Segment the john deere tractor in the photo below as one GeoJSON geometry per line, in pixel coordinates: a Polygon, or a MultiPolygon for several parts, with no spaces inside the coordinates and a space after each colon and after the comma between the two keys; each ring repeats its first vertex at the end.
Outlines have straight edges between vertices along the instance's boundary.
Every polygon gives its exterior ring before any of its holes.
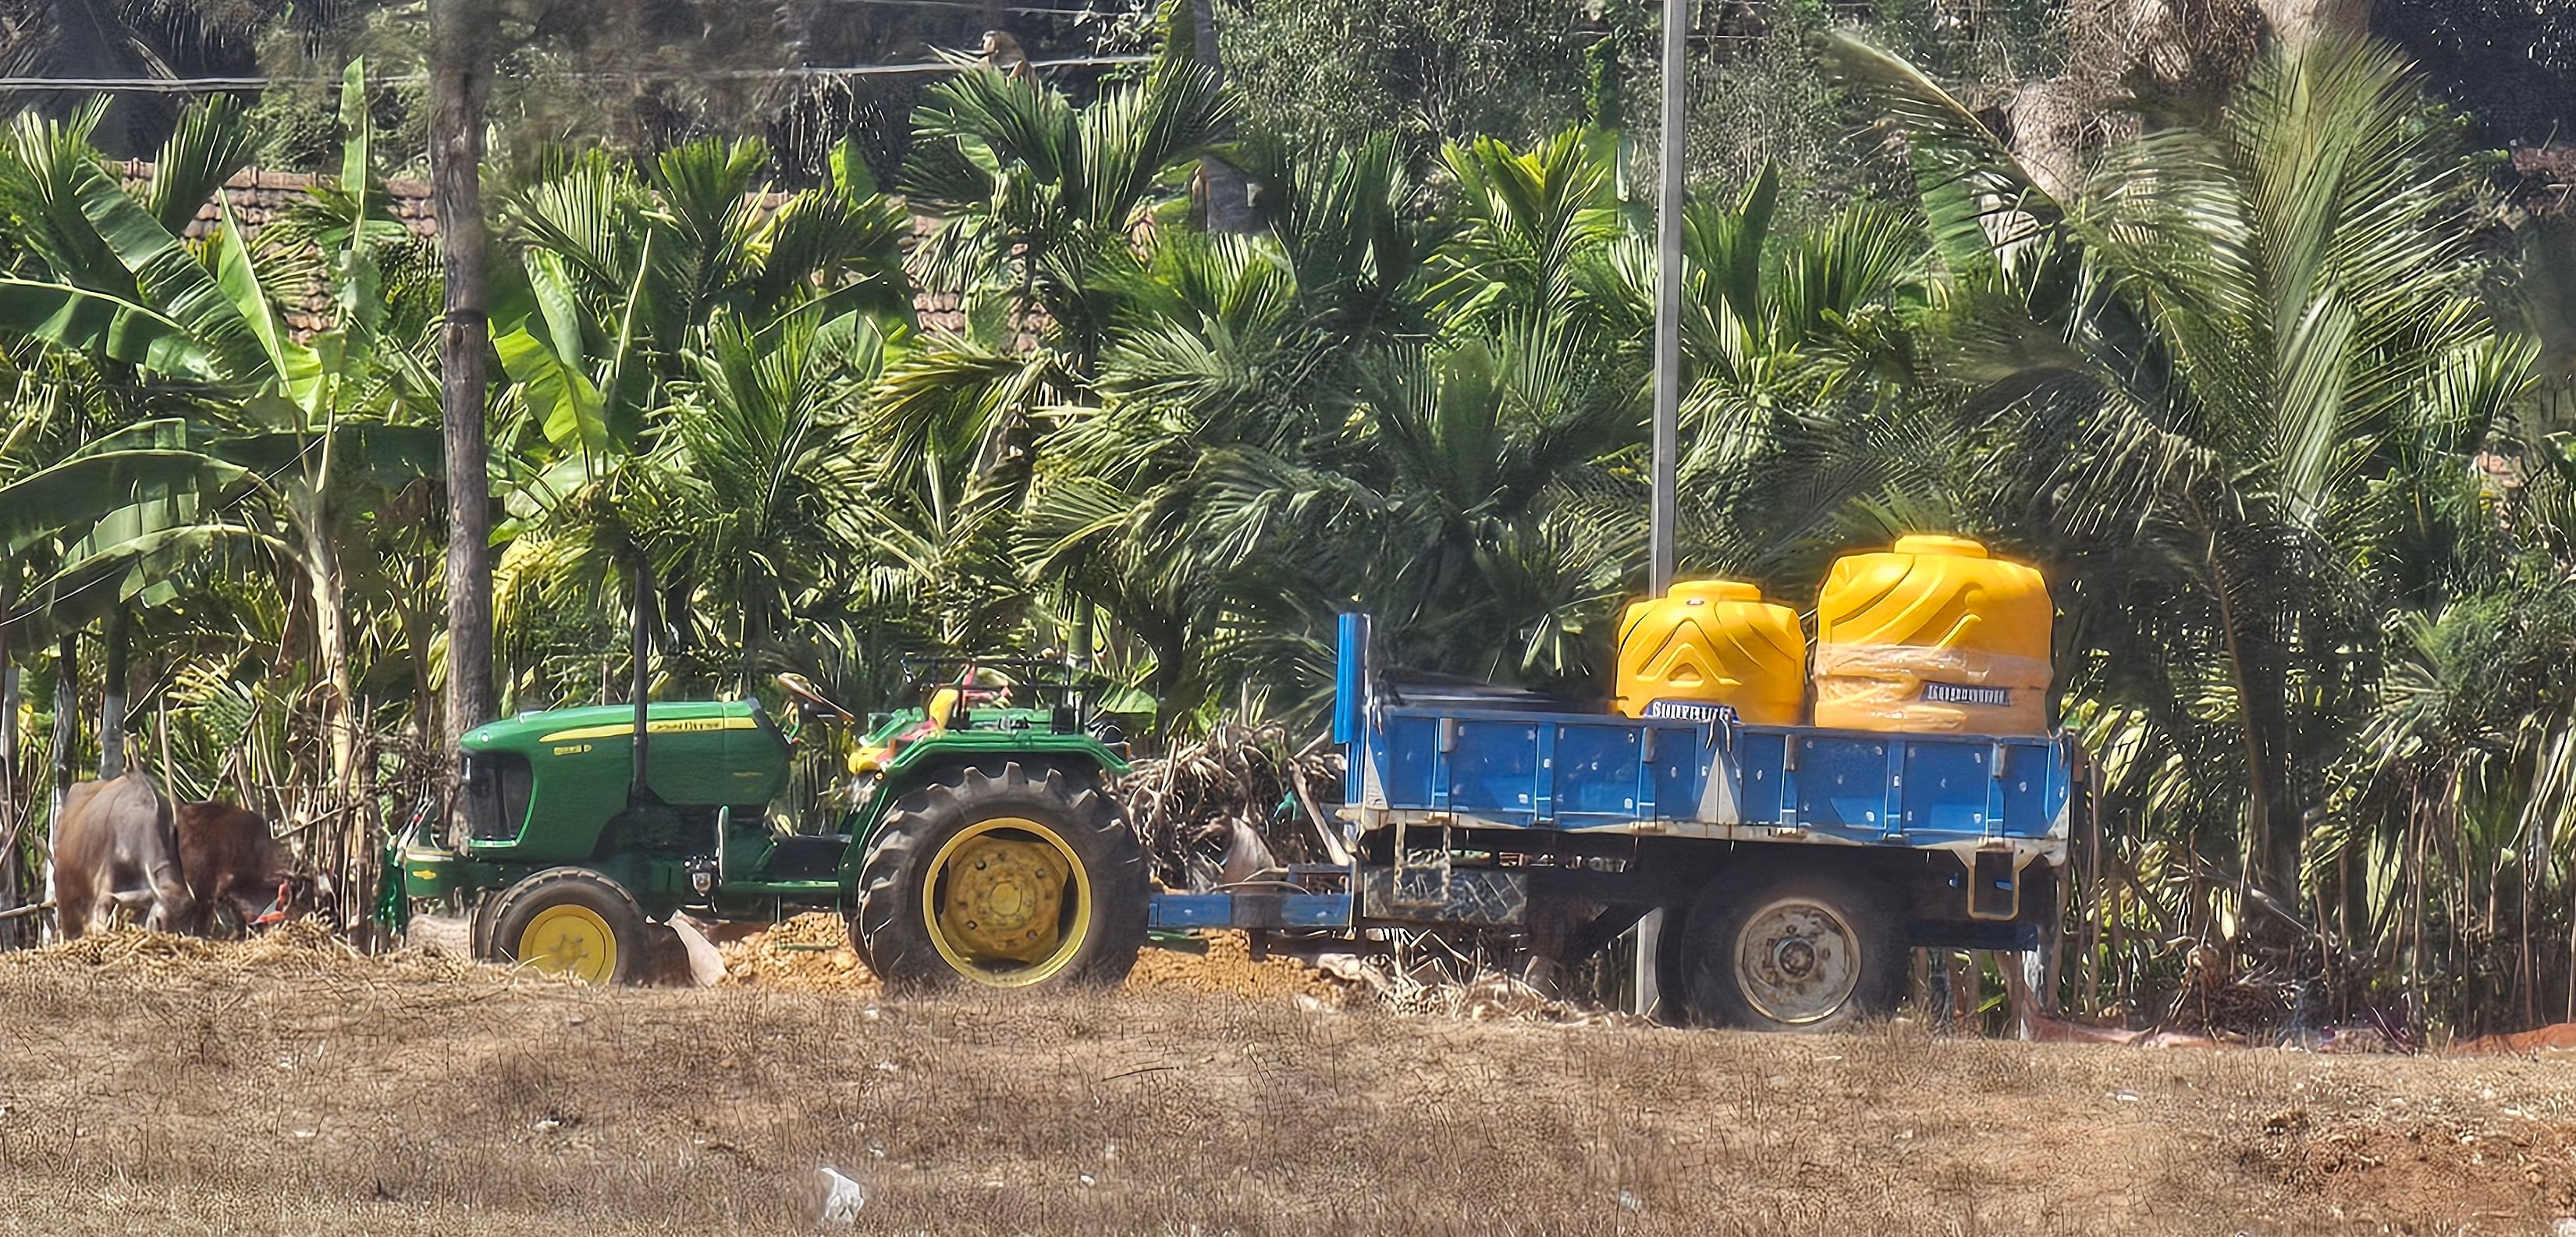
{"type": "Polygon", "coordinates": [[[387,857],[400,868],[402,889],[386,908],[399,920],[412,899],[461,898],[474,906],[473,939],[477,955],[600,982],[633,982],[645,975],[655,924],[676,913],[761,922],[807,909],[843,913],[854,949],[889,984],[920,986],[964,981],[1001,987],[1116,982],[1128,972],[1146,932],[1150,883],[1145,855],[1103,785],[1126,768],[1113,732],[1084,721],[1078,692],[1035,665],[934,665],[917,679],[916,703],[860,722],[795,675],[780,676],[788,714],[778,718],[753,699],[533,711],[477,728],[462,738],[462,836],[445,846],[430,836],[439,813],[425,811],[387,857]]]}

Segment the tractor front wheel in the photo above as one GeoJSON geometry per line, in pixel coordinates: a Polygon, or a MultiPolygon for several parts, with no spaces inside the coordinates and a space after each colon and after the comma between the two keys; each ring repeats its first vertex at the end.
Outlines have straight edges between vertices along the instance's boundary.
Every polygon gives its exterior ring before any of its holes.
{"type": "Polygon", "coordinates": [[[503,891],[490,905],[486,946],[495,961],[599,984],[637,984],[650,973],[652,951],[647,916],[625,888],[597,872],[580,868],[557,868],[538,872],[503,891]]]}
{"type": "Polygon", "coordinates": [[[927,987],[965,981],[998,988],[1117,983],[1130,971],[1145,937],[1150,889],[1147,862],[1138,839],[1094,781],[1055,768],[1010,762],[995,768],[965,766],[907,792],[892,808],[866,850],[853,929],[857,950],[891,986],[927,987]]]}
{"type": "Polygon", "coordinates": [[[493,940],[492,927],[493,914],[501,900],[501,891],[486,892],[475,902],[471,917],[470,947],[473,958],[482,961],[501,961],[493,940]]]}

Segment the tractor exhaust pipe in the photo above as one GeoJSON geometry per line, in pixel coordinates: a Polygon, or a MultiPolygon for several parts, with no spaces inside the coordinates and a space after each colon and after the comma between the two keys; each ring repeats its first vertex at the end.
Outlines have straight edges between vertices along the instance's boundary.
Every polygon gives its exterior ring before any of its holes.
{"type": "Polygon", "coordinates": [[[655,597],[653,577],[649,561],[639,548],[634,557],[635,589],[630,640],[633,714],[631,803],[642,803],[648,795],[649,741],[648,711],[655,597]]]}

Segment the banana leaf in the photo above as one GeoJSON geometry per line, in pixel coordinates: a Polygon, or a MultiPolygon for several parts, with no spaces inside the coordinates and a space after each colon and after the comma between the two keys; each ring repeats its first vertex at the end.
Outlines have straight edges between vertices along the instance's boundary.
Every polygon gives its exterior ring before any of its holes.
{"type": "Polygon", "coordinates": [[[183,493],[192,494],[227,484],[242,475],[242,468],[192,451],[115,451],[78,457],[0,488],[0,546],[12,554],[45,537],[89,525],[121,509],[183,493]]]}

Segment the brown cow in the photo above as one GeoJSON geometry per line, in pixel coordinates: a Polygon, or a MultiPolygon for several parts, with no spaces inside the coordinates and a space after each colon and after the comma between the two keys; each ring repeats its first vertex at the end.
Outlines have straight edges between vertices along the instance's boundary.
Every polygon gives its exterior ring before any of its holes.
{"type": "Polygon", "coordinates": [[[53,831],[53,875],[58,931],[65,941],[113,924],[120,913],[139,916],[145,929],[178,930],[192,922],[196,911],[182,869],[171,804],[140,770],[132,770],[112,780],[74,785],[67,793],[64,810],[53,831]]]}
{"type": "Polygon", "coordinates": [[[280,918],[329,910],[333,891],[327,878],[302,870],[287,849],[274,841],[267,823],[260,815],[223,801],[183,804],[177,814],[178,849],[187,884],[199,907],[199,920],[186,926],[202,935],[229,935],[280,918]],[[233,922],[224,922],[223,911],[232,911],[233,922]]]}

